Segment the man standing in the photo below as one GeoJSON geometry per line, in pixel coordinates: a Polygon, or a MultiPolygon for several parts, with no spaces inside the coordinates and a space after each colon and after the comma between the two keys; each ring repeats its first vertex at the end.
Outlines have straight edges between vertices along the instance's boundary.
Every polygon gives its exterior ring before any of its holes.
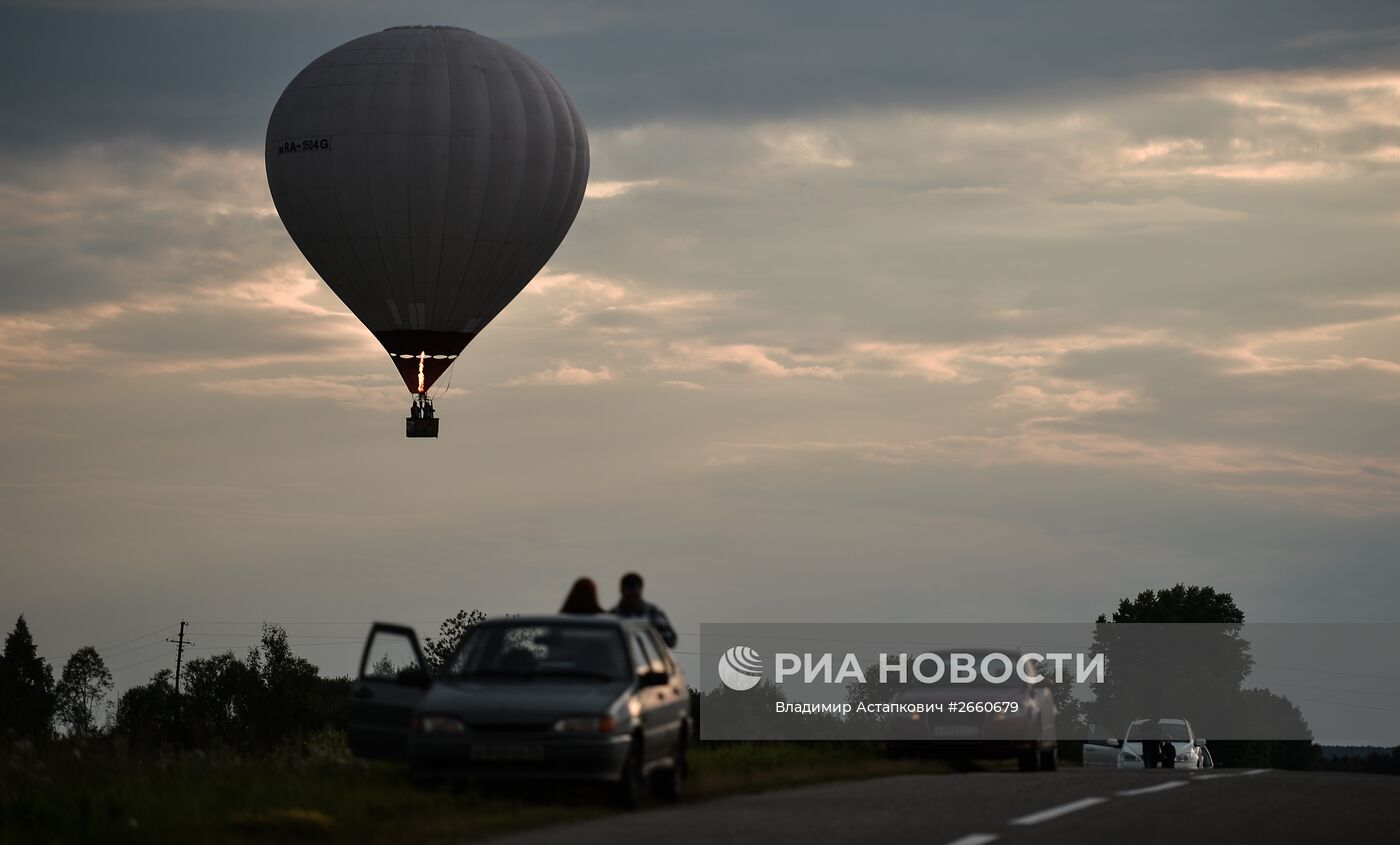
{"type": "Polygon", "coordinates": [[[623,617],[646,617],[670,648],[674,648],[677,643],[677,635],[664,612],[655,605],[647,602],[642,598],[643,580],[639,574],[631,572],[623,576],[620,583],[621,601],[610,611],[614,614],[623,617]]]}

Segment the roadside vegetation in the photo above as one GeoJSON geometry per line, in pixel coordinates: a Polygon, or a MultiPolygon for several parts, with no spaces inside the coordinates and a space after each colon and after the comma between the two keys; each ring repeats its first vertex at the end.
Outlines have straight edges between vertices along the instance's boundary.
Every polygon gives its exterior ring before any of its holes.
{"type": "MultiPolygon", "coordinates": [[[[21,616],[0,655],[0,842],[443,842],[477,838],[512,829],[591,817],[608,811],[598,788],[512,789],[427,790],[414,785],[402,766],[356,760],[349,752],[345,731],[350,679],[322,677],[315,666],[292,652],[283,628],[265,624],[258,642],[243,658],[227,653],[190,660],[184,665],[178,695],[172,671],[165,669],[111,701],[112,679],[95,648],[79,649],[56,679],[21,616]]],[[[945,770],[937,763],[887,760],[880,743],[694,743],[691,751],[686,800],[835,780],[945,770]]],[[[464,611],[446,620],[425,643],[426,656],[437,667],[484,613],[464,611]]]]}
{"type": "MultiPolygon", "coordinates": [[[[300,751],[241,753],[224,750],[140,750],[118,737],[57,742],[43,749],[24,742],[8,748],[0,772],[0,842],[190,842],[233,843],[274,841],[430,843],[469,840],[508,830],[593,817],[609,811],[599,788],[583,786],[545,792],[523,788],[422,789],[412,783],[403,767],[353,760],[341,732],[329,730],[314,734],[300,751]]],[[[878,745],[766,743],[697,747],[692,753],[686,800],[702,800],[725,795],[828,781],[947,770],[935,762],[887,761],[878,745]]]]}

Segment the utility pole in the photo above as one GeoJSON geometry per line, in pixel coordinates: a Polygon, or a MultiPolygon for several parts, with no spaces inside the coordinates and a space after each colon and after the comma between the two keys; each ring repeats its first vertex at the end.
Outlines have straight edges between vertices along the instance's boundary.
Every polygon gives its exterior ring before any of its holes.
{"type": "Polygon", "coordinates": [[[181,705],[180,691],[183,651],[186,645],[193,645],[193,643],[185,639],[186,620],[181,619],[178,639],[167,638],[166,641],[177,644],[177,662],[175,680],[175,720],[178,725],[180,715],[181,705]]]}

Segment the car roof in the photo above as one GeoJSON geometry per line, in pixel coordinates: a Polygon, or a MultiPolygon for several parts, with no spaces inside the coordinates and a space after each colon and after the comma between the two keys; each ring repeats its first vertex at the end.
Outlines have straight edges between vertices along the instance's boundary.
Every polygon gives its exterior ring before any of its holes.
{"type": "Polygon", "coordinates": [[[585,625],[611,627],[621,627],[627,625],[647,624],[647,620],[641,617],[629,618],[619,617],[609,613],[602,614],[560,614],[505,616],[489,618],[479,625],[585,625]]]}

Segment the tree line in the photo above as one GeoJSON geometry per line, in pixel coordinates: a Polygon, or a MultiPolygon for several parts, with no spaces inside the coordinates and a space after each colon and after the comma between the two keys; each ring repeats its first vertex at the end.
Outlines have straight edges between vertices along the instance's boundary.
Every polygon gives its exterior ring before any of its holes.
{"type": "MultiPolygon", "coordinates": [[[[41,657],[23,614],[7,636],[0,657],[0,740],[46,742],[59,738],[124,737],[145,745],[174,744],[193,748],[217,745],[243,750],[271,750],[297,745],[321,730],[345,730],[351,678],[322,676],[317,666],[293,652],[284,627],[264,622],[257,643],[241,658],[229,651],[184,662],[178,692],[171,669],[159,669],[147,682],[126,690],[113,700],[114,680],[96,646],[83,646],[67,658],[57,679],[49,662],[41,657]]],[[[423,645],[430,672],[438,672],[470,629],[487,617],[481,610],[462,610],[442,622],[436,634],[425,638],[423,645]]]]}
{"type": "MultiPolygon", "coordinates": [[[[83,646],[70,655],[58,676],[39,654],[25,619],[20,615],[0,654],[0,739],[42,741],[66,737],[118,736],[148,744],[172,743],[188,747],[224,746],[244,750],[268,750],[295,746],[319,731],[346,729],[351,678],[321,676],[318,667],[293,652],[283,627],[264,623],[257,644],[241,659],[231,651],[185,662],[178,694],[171,670],[162,668],[147,682],[126,690],[112,703],[113,678],[95,646],[83,646]]],[[[1226,710],[1254,723],[1276,725],[1279,736],[1312,736],[1296,705],[1271,691],[1241,688],[1252,667],[1249,643],[1237,635],[1244,616],[1231,595],[1211,588],[1179,585],[1123,599],[1111,616],[1099,615],[1094,650],[1106,653],[1114,667],[1112,680],[1095,688],[1094,702],[1076,700],[1068,683],[1053,685],[1062,735],[1070,735],[1111,712],[1190,712],[1201,698],[1230,702],[1226,710]],[[1113,626],[1106,623],[1210,623],[1196,653],[1178,655],[1180,665],[1163,680],[1161,661],[1134,655],[1131,645],[1114,641],[1113,626]]],[[[1316,743],[1305,741],[1212,741],[1210,747],[1222,764],[1298,768],[1349,768],[1353,770],[1394,770],[1400,749],[1373,759],[1324,760],[1316,743]]],[[[437,675],[468,632],[487,617],[475,608],[449,616],[423,644],[429,671],[437,675]]],[[[782,691],[770,685],[737,697],[745,709],[766,718],[782,691]]],[[[692,725],[698,726],[704,701],[723,706],[723,689],[693,695],[692,725]]],[[[850,692],[865,701],[882,700],[877,690],[861,688],[850,692]]],[[[836,735],[832,725],[813,723],[813,738],[836,735]]],[[[1198,732],[1222,729],[1216,736],[1232,735],[1225,725],[1199,724],[1198,732]]],[[[1072,758],[1079,743],[1063,743],[1072,758]]]]}
{"type": "Polygon", "coordinates": [[[40,656],[25,618],[21,615],[6,639],[0,658],[0,734],[9,739],[43,742],[60,737],[122,736],[141,741],[201,746],[217,743],[242,749],[274,748],[298,741],[322,727],[344,728],[350,678],[321,676],[318,667],[292,652],[285,630],[274,624],[263,624],[258,642],[242,659],[229,652],[188,660],[184,665],[178,695],[170,668],[158,670],[148,682],[128,689],[112,702],[114,684],[111,672],[94,646],[83,646],[69,657],[56,681],[50,664],[40,656]]]}

